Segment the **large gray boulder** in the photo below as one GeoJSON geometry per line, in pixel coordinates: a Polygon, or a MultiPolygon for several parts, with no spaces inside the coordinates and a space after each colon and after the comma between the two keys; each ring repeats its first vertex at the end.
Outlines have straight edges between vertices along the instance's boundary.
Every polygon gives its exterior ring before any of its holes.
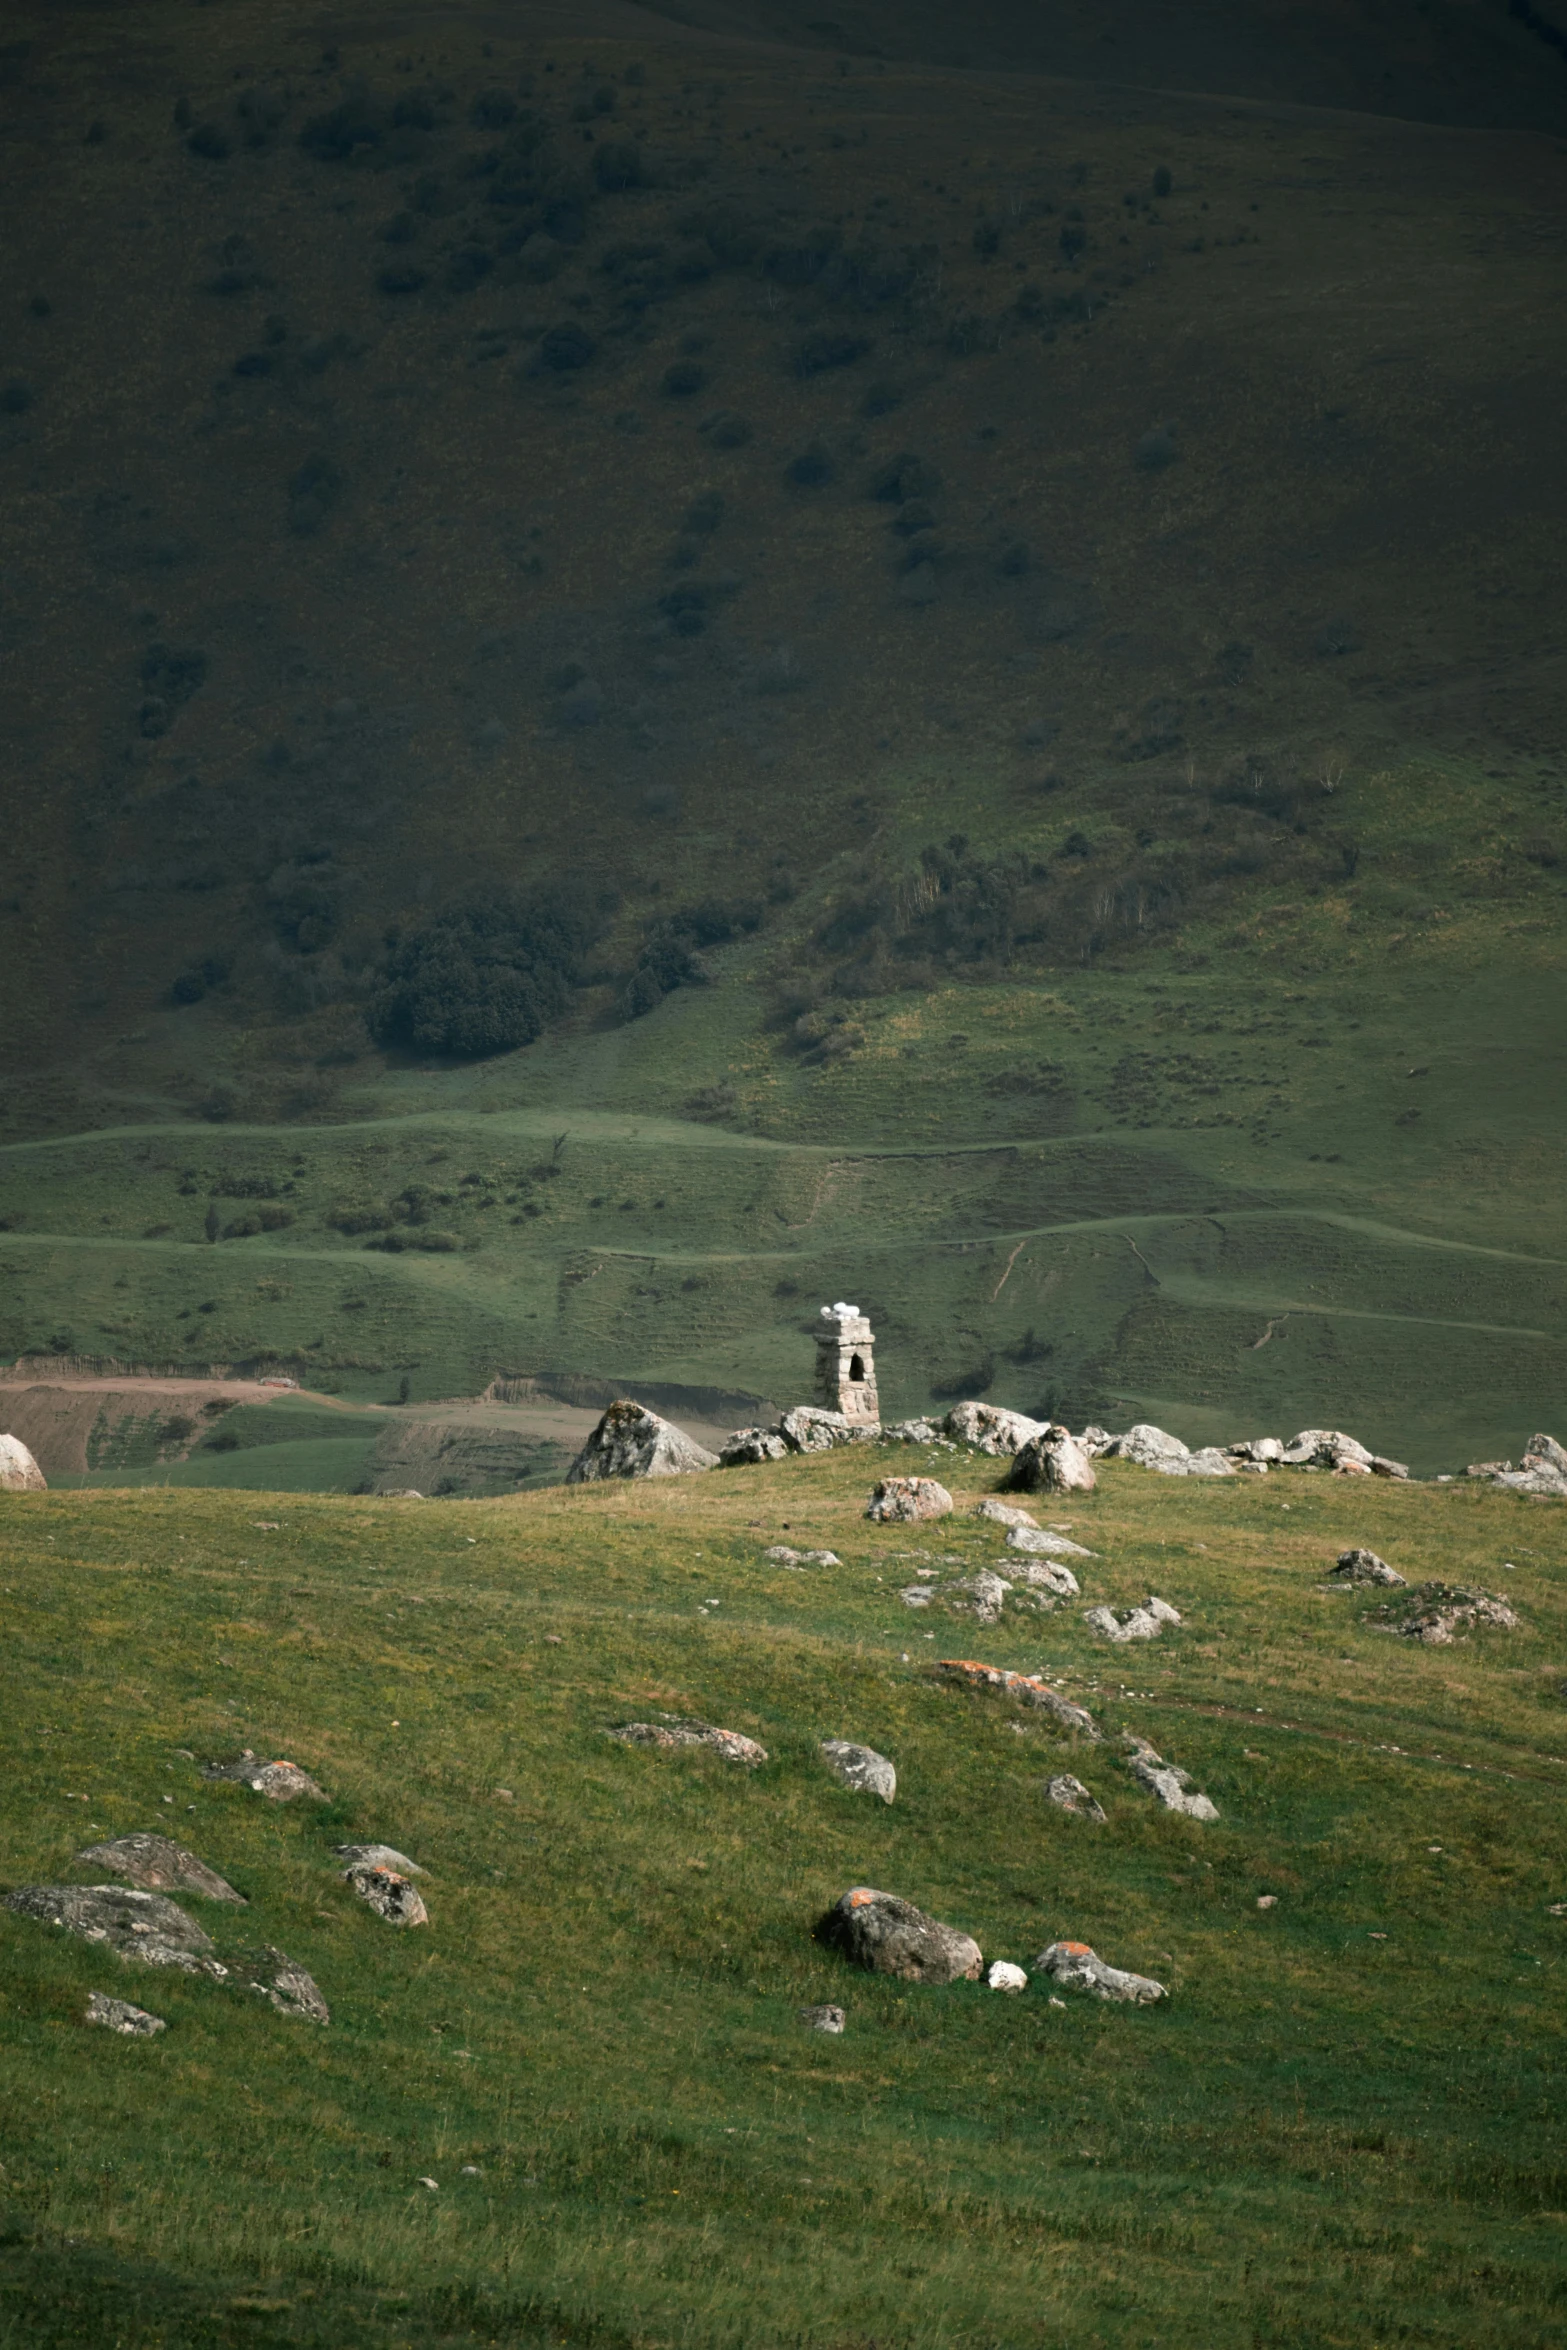
{"type": "Polygon", "coordinates": [[[681,1430],[632,1399],[619,1399],[610,1405],[567,1472],[566,1483],[577,1484],[612,1479],[663,1477],[696,1473],[719,1466],[719,1457],[695,1442],[681,1430]]]}
{"type": "Polygon", "coordinates": [[[1087,1454],[1065,1426],[1048,1423],[1039,1434],[1025,1442],[1014,1458],[1012,1469],[1004,1483],[1009,1491],[1094,1491],[1097,1479],[1087,1454]]]}
{"type": "Polygon", "coordinates": [[[1182,1618],[1171,1605],[1158,1597],[1150,1596],[1146,1601],[1131,1609],[1115,1610],[1103,1604],[1085,1612],[1084,1619],[1096,1633],[1118,1644],[1159,1637],[1167,1625],[1180,1625],[1182,1618]]]}
{"type": "Polygon", "coordinates": [[[719,1463],[724,1466],[758,1465],[785,1458],[790,1449],[781,1434],[775,1429],[753,1426],[731,1432],[719,1450],[719,1463]]]}
{"type": "Polygon", "coordinates": [[[954,1406],[940,1423],[947,1436],[993,1457],[1012,1457],[1027,1443],[1042,1433],[1046,1424],[1014,1411],[975,1401],[967,1401],[954,1406]]]}
{"type": "Polygon", "coordinates": [[[1166,1996],[1165,1987],[1156,1980],[1107,1965],[1087,1944],[1064,1940],[1052,1944],[1034,1960],[1035,1972],[1043,1972],[1063,1988],[1081,1988],[1104,2000],[1121,2003],[1151,2004],[1166,1996]]]}
{"type": "Polygon", "coordinates": [[[879,1438],[880,1422],[854,1419],[826,1408],[801,1405],[784,1411],[777,1424],[777,1430],[789,1451],[804,1454],[828,1450],[844,1444],[871,1442],[879,1438]]]}
{"type": "Polygon", "coordinates": [[[1190,1775],[1180,1766],[1166,1762],[1147,1741],[1132,1733],[1125,1733],[1123,1741],[1130,1750],[1128,1767],[1135,1779],[1166,1809],[1203,1822],[1211,1822],[1220,1817],[1217,1808],[1205,1794],[1194,1788],[1190,1775]]]}
{"type": "Polygon", "coordinates": [[[208,1934],[176,1904],[160,1894],[119,1886],[25,1886],[3,1897],[6,1908],[89,1942],[107,1945],[124,1960],[221,1977],[227,1972],[211,1955],[214,1947],[208,1934]]]}
{"type": "Polygon", "coordinates": [[[925,1984],[944,1984],[960,1979],[977,1980],[983,1968],[983,1951],[970,1936],[933,1918],[900,1896],[861,1886],[845,1892],[816,1927],[818,1939],[842,1952],[851,1962],[867,1970],[925,1984]]]}
{"type": "Polygon", "coordinates": [[[696,1747],[711,1750],[726,1760],[754,1768],[769,1760],[767,1752],[759,1743],[742,1734],[697,1720],[668,1716],[652,1723],[635,1722],[613,1727],[606,1734],[619,1742],[665,1750],[696,1747]]]}
{"type": "Polygon", "coordinates": [[[1063,1558],[1091,1559],[1096,1554],[1062,1535],[1030,1525],[1013,1525],[1006,1536],[1006,1548],[1026,1554],[1063,1558]]]}
{"type": "Polygon", "coordinates": [[[936,1480],[924,1478],[889,1478],[877,1482],[866,1508],[865,1516],[876,1522],[903,1523],[918,1522],[949,1514],[954,1506],[951,1494],[936,1480]]]}
{"type": "Polygon", "coordinates": [[[895,1767],[889,1759],[867,1746],[839,1739],[821,1741],[820,1749],[830,1768],[844,1786],[852,1790],[873,1793],[890,1805],[895,1799],[897,1781],[895,1767]]]}
{"type": "Polygon", "coordinates": [[[242,1785],[274,1801],[287,1802],[301,1797],[322,1801],[328,1800],[324,1790],[298,1765],[287,1759],[263,1761],[247,1748],[238,1757],[226,1762],[202,1765],[202,1777],[209,1782],[229,1782],[242,1785]]]}
{"type": "Polygon", "coordinates": [[[123,1878],[144,1890],[192,1893],[212,1900],[243,1904],[245,1898],[196,1856],[177,1843],[156,1834],[139,1832],[86,1848],[77,1855],[78,1860],[123,1878]]]}
{"type": "Polygon", "coordinates": [[[395,1870],[406,1876],[416,1877],[424,1873],[422,1868],[395,1848],[382,1843],[340,1845],[333,1848],[335,1855],[348,1868],[359,1865],[395,1870]]]}
{"type": "Polygon", "coordinates": [[[9,1434],[0,1434],[0,1491],[21,1492],[40,1492],[46,1490],[45,1479],[28,1447],[19,1439],[9,1434]]]}
{"type": "Polygon", "coordinates": [[[1472,1478],[1487,1478],[1512,1490],[1550,1497],[1567,1496],[1567,1449],[1547,1434],[1537,1433],[1532,1436],[1517,1468],[1509,1461],[1471,1464],[1465,1474],[1472,1478]]]}
{"type": "Polygon", "coordinates": [[[1279,1465],[1325,1471],[1340,1475],[1379,1475],[1402,1480],[1410,1477],[1406,1465],[1371,1452],[1358,1440],[1340,1431],[1328,1429],[1309,1429],[1300,1432],[1280,1452],[1279,1465]]]}
{"type": "Polygon", "coordinates": [[[1150,1423],[1137,1423],[1120,1435],[1112,1438],[1104,1448],[1105,1457],[1120,1458],[1146,1468],[1155,1468],[1172,1461],[1189,1458],[1189,1449],[1182,1440],[1150,1423]]]}

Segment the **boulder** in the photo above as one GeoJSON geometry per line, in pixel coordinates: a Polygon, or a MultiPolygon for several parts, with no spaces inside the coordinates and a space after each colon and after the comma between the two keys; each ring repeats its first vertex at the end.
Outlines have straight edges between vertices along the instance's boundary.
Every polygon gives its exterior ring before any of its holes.
{"type": "Polygon", "coordinates": [[[1027,1524],[1011,1526],[1006,1538],[1007,1549],[1029,1554],[1088,1559],[1094,1557],[1095,1553],[1059,1534],[1027,1524]]]}
{"type": "Polygon", "coordinates": [[[1096,1478],[1088,1457],[1066,1427],[1051,1423],[1019,1450],[1005,1483],[1009,1490],[1044,1491],[1094,1491],[1096,1478]]]}
{"type": "Polygon", "coordinates": [[[1083,1988],[1101,1999],[1118,2003],[1151,2004],[1168,1995],[1159,1981],[1108,1965],[1086,1944],[1069,1940],[1051,1944],[1034,1962],[1036,1971],[1042,1971],[1063,1988],[1083,1988]]]}
{"type": "Polygon", "coordinates": [[[936,1586],[929,1582],[913,1584],[903,1588],[899,1595],[904,1605],[913,1608],[923,1608],[929,1606],[936,1594],[936,1586]]]}
{"type": "Polygon", "coordinates": [[[950,1514],[954,1506],[951,1494],[933,1478],[884,1478],[874,1488],[865,1512],[867,1518],[877,1522],[894,1523],[918,1522],[950,1514]]]}
{"type": "Polygon", "coordinates": [[[1080,1587],[1073,1572],[1061,1561],[1025,1558],[1020,1562],[1007,1561],[1012,1578],[1037,1594],[1047,1592],[1057,1599],[1080,1596],[1080,1587]]]}
{"type": "Polygon", "coordinates": [[[871,1971],[925,1984],[944,1984],[960,1979],[977,1980],[984,1965],[981,1948],[969,1935],[936,1920],[899,1896],[861,1886],[847,1891],[824,1916],[816,1930],[818,1939],[841,1951],[852,1963],[871,1971]]]}
{"type": "Polygon", "coordinates": [[[718,1457],[721,1465],[728,1466],[760,1464],[784,1458],[789,1449],[778,1430],[755,1426],[733,1431],[722,1446],[718,1457]]]}
{"type": "Polygon", "coordinates": [[[189,1850],[157,1834],[138,1832],[79,1851],[77,1859],[125,1879],[144,1890],[190,1892],[213,1900],[244,1904],[244,1897],[189,1850]]]}
{"type": "Polygon", "coordinates": [[[954,1406],[940,1425],[946,1435],[993,1457],[1012,1457],[1027,1443],[1043,1432],[1045,1424],[1014,1411],[970,1400],[954,1406]]]}
{"type": "Polygon", "coordinates": [[[697,1747],[705,1748],[728,1760],[752,1769],[768,1761],[767,1751],[758,1743],[744,1735],[697,1720],[665,1716],[655,1723],[635,1722],[611,1728],[606,1734],[620,1742],[666,1750],[697,1747]]]}
{"type": "Polygon", "coordinates": [[[1341,1475],[1376,1474],[1398,1479],[1408,1479],[1409,1471],[1406,1465],[1372,1453],[1357,1440],[1341,1431],[1322,1429],[1308,1429],[1298,1433],[1279,1455],[1280,1465],[1320,1470],[1341,1475]]]}
{"type": "Polygon", "coordinates": [[[1351,1585],[1405,1586],[1407,1580],[1374,1552],[1366,1548],[1352,1548],[1340,1554],[1333,1575],[1335,1580],[1351,1585]]]}
{"type": "Polygon", "coordinates": [[[896,1799],[896,1768],[889,1759],[867,1746],[838,1739],[821,1741],[820,1749],[830,1768],[845,1787],[879,1796],[889,1805],[896,1799]]]}
{"type": "Polygon", "coordinates": [[[800,2021],[807,2029],[832,2035],[842,2035],[846,2024],[846,2011],[840,2006],[830,2004],[802,2007],[798,2012],[800,2021]]]}
{"type": "Polygon", "coordinates": [[[987,1988],[1011,1994],[1016,1994],[1026,1990],[1028,1977],[1024,1969],[1011,1962],[999,1960],[992,1963],[986,1976],[987,1988]]]}
{"type": "Polygon", "coordinates": [[[1151,1596],[1139,1606],[1118,1611],[1104,1605],[1086,1611],[1084,1619],[1095,1632],[1117,1643],[1122,1643],[1158,1637],[1167,1624],[1179,1625],[1182,1620],[1178,1612],[1162,1599],[1151,1596]]]}
{"type": "Polygon", "coordinates": [[[1167,1462],[1189,1458],[1189,1448],[1178,1438],[1150,1423],[1137,1423],[1123,1434],[1110,1439],[1104,1448],[1107,1456],[1125,1459],[1136,1465],[1152,1468],[1167,1462]]]}
{"type": "Polygon", "coordinates": [[[804,1454],[820,1452],[845,1444],[875,1441],[881,1434],[879,1422],[853,1419],[829,1409],[811,1406],[796,1406],[785,1412],[777,1423],[777,1430],[789,1452],[804,1454]]]}
{"type": "Polygon", "coordinates": [[[827,1549],[798,1550],[786,1545],[778,1544],[765,1549],[763,1556],[777,1565],[797,1569],[810,1565],[841,1566],[842,1562],[838,1555],[827,1549]]]}
{"type": "Polygon", "coordinates": [[[47,1489],[44,1477],[28,1447],[18,1438],[9,1434],[0,1434],[0,1491],[23,1492],[40,1492],[47,1489]]]}
{"type": "Polygon", "coordinates": [[[1104,1824],[1107,1815],[1089,1789],[1074,1775],[1063,1773],[1052,1776],[1047,1782],[1045,1791],[1049,1802],[1073,1816],[1085,1819],[1095,1824],[1104,1824]]]}
{"type": "Polygon", "coordinates": [[[1428,1645],[1450,1645],[1458,1633],[1477,1628],[1518,1629],[1520,1619],[1509,1604],[1474,1587],[1431,1580],[1413,1589],[1405,1602],[1389,1602],[1372,1614],[1383,1621],[1376,1626],[1428,1645]]]}
{"type": "Polygon", "coordinates": [[[1237,1441],[1224,1449],[1230,1458],[1239,1463],[1248,1463],[1256,1467],[1267,1468],[1280,1463],[1284,1449],[1281,1440],[1271,1437],[1237,1441]]]}
{"type": "MultiPolygon", "coordinates": [[[[1229,1477],[1237,1474],[1237,1465],[1221,1448],[1207,1447],[1187,1453],[1183,1458],[1159,1460],[1150,1464],[1155,1473],[1171,1476],[1190,1477],[1229,1477]]],[[[1246,1463],[1249,1468],[1262,1468],[1263,1464],[1246,1463]]]]}
{"type": "Polygon", "coordinates": [[[237,1967],[238,1978],[255,1994],[263,1998],[280,2014],[326,2024],[330,2022],[330,2010],[309,1972],[273,1946],[265,1946],[237,1967]]]}
{"type": "Polygon", "coordinates": [[[992,1688],[1000,1690],[1018,1702],[1050,1713],[1061,1726],[1096,1740],[1102,1735],[1090,1712],[1051,1689],[1039,1676],[1026,1675],[966,1659],[939,1660],[934,1669],[939,1678],[971,1688],[992,1688]]]}
{"type": "Polygon", "coordinates": [[[299,1766],[287,1759],[262,1762],[248,1748],[236,1759],[223,1763],[209,1763],[202,1766],[202,1777],[208,1781],[227,1781],[243,1785],[275,1801],[286,1802],[301,1797],[323,1801],[328,1800],[324,1790],[299,1766]]]}
{"type": "Polygon", "coordinates": [[[1217,1808],[1205,1794],[1194,1788],[1189,1774],[1179,1766],[1167,1763],[1147,1741],[1128,1732],[1122,1741],[1131,1749],[1128,1766],[1133,1776],[1164,1808],[1203,1822],[1211,1822],[1219,1817],[1217,1808]]]}
{"type": "Polygon", "coordinates": [[[343,1870],[342,1877],[377,1916],[396,1926],[413,1927],[429,1924],[428,1911],[419,1893],[410,1880],[396,1869],[370,1861],[356,1861],[343,1870]]]}
{"type": "Polygon", "coordinates": [[[1471,1464],[1465,1473],[1472,1478],[1486,1478],[1519,1492],[1555,1497],[1567,1496],[1567,1450],[1549,1435],[1538,1433],[1532,1436],[1517,1468],[1508,1460],[1471,1464]]]}
{"type": "Polygon", "coordinates": [[[951,1448],[937,1424],[929,1419],[917,1418],[903,1421],[882,1429],[883,1441],[924,1444],[928,1445],[941,1444],[947,1449],[951,1448]]]}
{"type": "Polygon", "coordinates": [[[348,1866],[365,1865],[395,1870],[407,1876],[418,1876],[424,1873],[423,1869],[397,1850],[383,1843],[345,1844],[333,1848],[335,1856],[348,1866]]]}
{"type": "Polygon", "coordinates": [[[981,1570],[970,1577],[956,1579],[942,1589],[941,1598],[957,1612],[973,1614],[981,1624],[995,1624],[1002,1617],[1006,1596],[1012,1588],[1011,1583],[987,1570],[981,1570]]]}
{"type": "Polygon", "coordinates": [[[94,1991],[89,1994],[85,2017],[86,2023],[109,2029],[123,2036],[152,2037],[166,2029],[166,2022],[129,2002],[94,1991]]]}
{"type": "Polygon", "coordinates": [[[1029,1511],[988,1496],[975,1505],[971,1514],[981,1519],[1015,1530],[1039,1532],[1037,1521],[1029,1511]]]}
{"type": "Polygon", "coordinates": [[[65,1886],[27,1886],[4,1896],[4,1907],[91,1942],[107,1945],[123,1959],[222,1978],[227,1972],[211,1955],[213,1944],[202,1928],[172,1901],[156,1893],[117,1886],[65,1886]]]}
{"type": "Polygon", "coordinates": [[[718,1457],[693,1441],[678,1428],[635,1401],[622,1398],[610,1405],[567,1472],[566,1483],[575,1484],[611,1479],[674,1476],[708,1470],[718,1465],[718,1457]]]}
{"type": "Polygon", "coordinates": [[[1567,1449],[1548,1434],[1536,1433],[1530,1439],[1521,1464],[1526,1468],[1549,1468],[1567,1480],[1567,1449]]]}
{"type": "Polygon", "coordinates": [[[1101,1457],[1108,1452],[1117,1440],[1111,1433],[1095,1424],[1088,1424],[1078,1438],[1079,1445],[1091,1459],[1101,1457]]]}

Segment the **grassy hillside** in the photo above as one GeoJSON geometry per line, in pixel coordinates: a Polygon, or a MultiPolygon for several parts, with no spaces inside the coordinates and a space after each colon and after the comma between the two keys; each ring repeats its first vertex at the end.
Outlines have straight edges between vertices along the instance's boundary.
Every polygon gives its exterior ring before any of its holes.
{"type": "MultiPolygon", "coordinates": [[[[5,1882],[58,1881],[91,1834],[157,1827],[181,1836],[250,1897],[247,1912],[202,1913],[221,1950],[272,1941],[311,1968],[334,2010],[328,2029],[283,2020],[218,1986],[136,1969],[4,1912],[2,2340],[67,2344],[112,2328],[126,2350],[226,2343],[888,2343],[1203,2342],[1548,2344],[1567,2293],[1553,2081],[1561,2061],[1563,1670],[1567,1577],[1559,1506],[1473,1488],[1399,1488],[1284,1475],[1227,1488],[1180,1486],[1117,1467],[1069,1512],[1087,1603],[1167,1596],[1186,1622],[1136,1654],[1096,1645],[1073,1608],[996,1625],[906,1611],[895,1593],[931,1553],[995,1562],[1000,1531],[963,1518],[920,1529],[869,1528],[860,1513],[875,1460],[860,1454],[673,1484],[445,1506],[207,1492],[53,1495],[6,1506],[5,1882]],[[857,1880],[899,1891],[1026,1966],[1049,1939],[1075,1936],[1172,1987],[1153,2012],[855,1976],[810,1939],[824,1905],[857,1880]],[[1523,1627],[1433,1651],[1372,1628],[1372,1595],[1325,1592],[1323,1574],[1349,1541],[1371,1543],[1404,1571],[1501,1590],[1523,1627]],[[1013,1707],[938,1686],[931,1660],[966,1653],[1047,1674],[1097,1713],[1107,1742],[1073,1744],[1013,1707]],[[428,1932],[384,1928],[334,1878],[331,1844],[384,1837],[427,1866],[428,1932]],[[699,1714],[762,1740],[764,1769],[616,1748],[604,1728],[660,1710],[699,1714]],[[1189,1769],[1223,1815],[1210,1827],[1159,1813],[1128,1777],[1114,1738],[1124,1723],[1189,1769]],[[326,1810],[202,1782],[193,1761],[247,1746],[300,1760],[330,1793],[326,1810]],[[840,1790],[815,1753],[834,1734],[870,1741],[899,1766],[894,1808],[840,1790]],[[170,2021],[155,2044],[80,2032],[89,1987],[132,1996],[170,2021]],[[1110,1814],[1097,1831],[1051,1809],[1042,1780],[1063,1767],[1084,1777],[1110,1814]],[[775,1540],[835,1547],[841,1569],[781,1572],[760,1555],[775,1540]],[[804,2034],[794,2010],[827,1999],[849,2009],[841,2041],[804,2034]]],[[[995,1481],[994,1463],[939,1456],[962,1503],[995,1481]]]]}

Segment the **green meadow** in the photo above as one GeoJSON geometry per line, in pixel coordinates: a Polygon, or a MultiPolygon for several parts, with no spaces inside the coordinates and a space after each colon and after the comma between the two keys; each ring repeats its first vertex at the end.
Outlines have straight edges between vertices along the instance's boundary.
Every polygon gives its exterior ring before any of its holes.
{"type": "Polygon", "coordinates": [[[1310,2345],[1549,2345],[1567,2308],[1567,2189],[1559,2122],[1567,1849],[1567,1555],[1559,1506],[1488,1489],[1291,1475],[1190,1485],[1111,1465],[1059,1518],[1088,1549],[1081,1605],[1166,1596],[1185,1620],[1146,1648],[1107,1649],[1072,1606],[994,1625],[902,1605],[899,1589],[935,1559],[1004,1565],[1001,1531],[963,1513],[1000,1475],[983,1457],[888,1448],[659,1484],[443,1505],[211,1490],[58,1493],[6,1502],[0,1589],[10,1669],[0,1740],[7,1885],[90,1877],[72,1855],[98,1836],[151,1827],[182,1839],[248,1896],[243,1912],[189,1901],[224,1953],[273,1943],[310,1968],[333,2010],[328,2028],[283,2018],[220,1984],[137,1967],[0,1910],[0,2344],[201,2350],[234,2344],[723,2346],[1310,2345]],[[964,1983],[938,1990],[858,1975],[811,1938],[826,1905],[858,1881],[900,1892],[1026,1968],[1052,1939],[1077,1938],[1170,1987],[1149,2011],[964,1983]],[[1522,1627],[1428,1649],[1377,1628],[1378,1594],[1324,1586],[1347,1544],[1370,1543],[1410,1578],[1473,1582],[1513,1603],[1522,1627]],[[930,1666],[953,1654],[1040,1672],[1095,1713],[1104,1741],[1073,1740],[1001,1698],[945,1687],[930,1666]],[[337,1880],[332,1845],[374,1838],[423,1863],[428,1929],[385,1927],[337,1880]],[[662,1712],[702,1716],[762,1741],[765,1767],[617,1746],[605,1729],[662,1712]],[[1124,1769],[1123,1726],[1186,1767],[1222,1814],[1210,1827],[1160,1812],[1124,1769]],[[910,1529],[865,1523],[871,1476],[914,1467],[947,1480],[959,1514],[910,1529]],[[246,1746],[304,1764],[330,1800],[277,1806],[198,1770],[246,1746]],[[898,1765],[894,1807],[842,1790],[816,1751],[832,1735],[874,1744],[898,1765]],[[147,2043],[82,2028],[90,1988],[148,2005],[170,2028],[147,2043]],[[1043,1781],[1064,1768],[1084,1778],[1110,1815],[1097,1829],[1052,1808],[1043,1781]],[[774,1542],[836,1549],[843,1565],[789,1572],[762,1556],[774,1542]],[[796,2010],[826,2000],[848,2009],[841,2039],[804,2031],[796,2010]]]}

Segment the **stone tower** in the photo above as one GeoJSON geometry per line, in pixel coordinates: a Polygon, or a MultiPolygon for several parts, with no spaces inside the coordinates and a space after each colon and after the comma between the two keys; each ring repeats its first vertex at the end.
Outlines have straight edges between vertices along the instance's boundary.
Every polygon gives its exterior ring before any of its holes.
{"type": "Polygon", "coordinates": [[[879,1422],[879,1404],[874,1364],[874,1336],[870,1324],[855,1305],[839,1303],[822,1307],[817,1332],[816,1402],[819,1406],[861,1422],[879,1422]]]}

